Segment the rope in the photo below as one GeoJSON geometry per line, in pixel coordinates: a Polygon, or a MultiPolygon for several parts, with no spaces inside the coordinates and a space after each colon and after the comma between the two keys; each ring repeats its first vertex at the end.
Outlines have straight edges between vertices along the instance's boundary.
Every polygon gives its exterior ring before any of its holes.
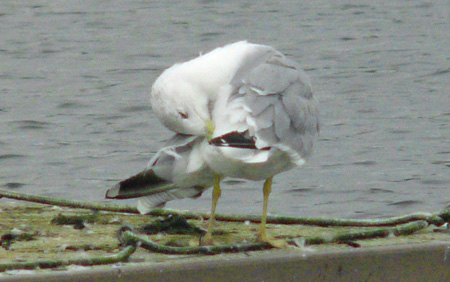
{"type": "MultiPolygon", "coordinates": [[[[315,226],[327,227],[331,226],[350,227],[367,227],[392,226],[420,220],[439,226],[450,220],[450,207],[444,210],[436,213],[419,212],[407,215],[382,219],[347,219],[325,218],[310,218],[282,216],[267,216],[267,223],[274,224],[282,224],[293,225],[297,224],[315,226]]],[[[73,201],[64,199],[26,194],[7,191],[0,189],[0,198],[3,197],[24,201],[82,209],[87,209],[138,214],[139,213],[135,207],[124,205],[117,205],[102,203],[73,201]]],[[[177,215],[185,217],[187,219],[196,219],[200,218],[209,219],[210,214],[204,213],[198,213],[186,211],[181,211],[169,209],[155,209],[147,215],[154,216],[162,216],[177,215]]],[[[235,222],[248,222],[260,223],[260,216],[252,215],[238,215],[216,214],[216,220],[220,221],[235,222]]]]}
{"type": "Polygon", "coordinates": [[[95,265],[110,264],[127,261],[130,256],[135,252],[137,246],[129,245],[122,250],[118,253],[114,255],[106,256],[98,256],[89,258],[73,259],[51,260],[43,260],[23,262],[6,263],[0,264],[0,271],[13,270],[23,269],[52,268],[63,266],[72,265],[92,266],[95,265]]]}
{"type": "MultiPolygon", "coordinates": [[[[329,243],[343,243],[352,246],[359,246],[352,241],[393,236],[405,236],[426,228],[432,224],[440,226],[450,221],[450,207],[442,211],[434,213],[417,213],[384,219],[362,219],[358,220],[352,219],[312,218],[277,216],[268,216],[267,223],[276,224],[287,224],[291,225],[298,224],[326,227],[330,226],[349,227],[370,227],[372,230],[355,231],[329,236],[324,235],[290,239],[285,242],[289,244],[301,246],[315,245],[329,243]]],[[[224,253],[246,252],[273,248],[270,244],[261,242],[229,245],[186,247],[167,246],[153,242],[150,237],[136,232],[133,227],[125,226],[118,231],[118,236],[123,248],[118,254],[107,256],[99,256],[90,258],[55,260],[46,260],[0,264],[0,270],[50,268],[74,264],[88,266],[104,264],[109,264],[126,261],[136,250],[138,246],[153,252],[168,254],[201,254],[210,255],[224,253]]],[[[0,198],[4,197],[19,200],[52,205],[63,206],[72,208],[97,210],[113,212],[138,213],[135,207],[91,202],[84,202],[11,192],[0,189],[0,198]]],[[[155,209],[149,214],[153,216],[166,216],[175,215],[182,216],[188,219],[209,218],[209,214],[165,209],[155,209]]],[[[234,215],[216,214],[216,220],[234,222],[260,222],[260,217],[252,215],[234,215]]]]}

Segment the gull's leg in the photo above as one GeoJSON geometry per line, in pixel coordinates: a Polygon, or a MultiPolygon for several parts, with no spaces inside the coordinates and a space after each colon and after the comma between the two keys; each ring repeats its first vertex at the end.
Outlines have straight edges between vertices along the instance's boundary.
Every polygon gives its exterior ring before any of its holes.
{"type": "Polygon", "coordinates": [[[210,245],[213,243],[212,236],[212,231],[215,221],[215,215],[216,207],[219,197],[220,199],[221,193],[220,183],[221,177],[217,175],[216,176],[214,186],[212,194],[212,205],[210,219],[209,221],[207,234],[205,236],[203,241],[205,245],[210,245]]]}
{"type": "Polygon", "coordinates": [[[271,192],[272,186],[272,181],[273,177],[269,177],[265,182],[263,188],[264,203],[263,206],[263,212],[261,220],[260,229],[257,237],[258,241],[266,242],[270,241],[266,233],[266,226],[267,212],[269,196],[271,192]]]}
{"type": "Polygon", "coordinates": [[[272,187],[272,183],[273,177],[269,177],[265,182],[263,188],[264,201],[262,218],[261,219],[260,229],[258,233],[257,238],[258,241],[267,243],[276,248],[284,248],[288,245],[287,244],[284,240],[276,240],[269,238],[269,237],[266,232],[267,211],[268,207],[269,196],[271,192],[272,187]]]}

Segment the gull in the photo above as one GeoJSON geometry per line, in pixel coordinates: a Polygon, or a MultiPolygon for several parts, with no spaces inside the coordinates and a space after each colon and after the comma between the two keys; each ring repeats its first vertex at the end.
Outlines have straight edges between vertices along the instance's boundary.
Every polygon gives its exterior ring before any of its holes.
{"type": "Polygon", "coordinates": [[[174,65],[163,72],[153,85],[151,93],[152,108],[159,120],[176,135],[152,159],[145,170],[137,175],[119,183],[107,192],[106,198],[120,198],[143,197],[139,200],[138,208],[141,213],[146,213],[170,200],[188,197],[197,197],[208,188],[213,187],[211,213],[207,233],[204,240],[205,244],[211,244],[217,202],[221,195],[220,181],[227,177],[265,181],[263,187],[263,210],[257,240],[277,245],[266,233],[267,212],[273,177],[278,174],[302,165],[310,158],[320,130],[319,106],[315,99],[309,78],[298,64],[270,46],[253,44],[243,40],[214,50],[189,61],[174,65]]]}

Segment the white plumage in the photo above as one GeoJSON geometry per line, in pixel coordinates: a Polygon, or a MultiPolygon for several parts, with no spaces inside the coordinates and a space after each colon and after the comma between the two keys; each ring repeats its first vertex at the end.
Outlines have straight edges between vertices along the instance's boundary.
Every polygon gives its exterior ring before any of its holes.
{"type": "MultiPolygon", "coordinates": [[[[268,196],[271,190],[272,177],[277,174],[303,164],[311,155],[319,133],[319,111],[308,77],[295,62],[289,59],[271,47],[242,41],[219,48],[199,57],[184,63],[176,64],[163,72],[153,85],[151,95],[152,109],[163,124],[178,135],[162,149],[150,163],[145,171],[153,173],[160,182],[150,179],[146,189],[136,189],[138,197],[148,193],[138,206],[142,212],[148,212],[154,207],[176,198],[198,196],[204,190],[214,185],[212,215],[214,219],[215,206],[220,195],[220,180],[225,177],[242,178],[253,180],[267,180],[264,186],[264,206],[262,223],[259,238],[264,241],[269,241],[265,232],[265,220],[267,209],[268,196]],[[170,189],[160,190],[162,184],[171,184],[170,189]]],[[[120,199],[121,189],[120,184],[107,192],[107,197],[120,199]]],[[[133,188],[130,180],[126,190],[131,196],[133,188]]]]}

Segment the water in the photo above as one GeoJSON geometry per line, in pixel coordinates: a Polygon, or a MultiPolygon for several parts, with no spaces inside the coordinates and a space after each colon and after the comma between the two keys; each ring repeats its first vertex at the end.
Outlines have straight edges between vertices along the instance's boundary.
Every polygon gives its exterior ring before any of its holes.
{"type": "MultiPolygon", "coordinates": [[[[176,4],[168,1],[81,1],[29,3],[25,1],[2,1],[0,16],[0,189],[89,201],[104,201],[104,192],[116,182],[141,170],[170,134],[152,114],[148,101],[150,85],[165,68],[227,43],[244,39],[273,46],[302,64],[312,80],[322,108],[323,128],[315,156],[308,165],[275,177],[268,211],[274,214],[360,218],[373,218],[399,215],[416,211],[437,211],[448,205],[450,200],[450,53],[449,4],[444,1],[384,1],[349,4],[325,1],[312,1],[303,3],[271,1],[242,3],[237,1],[180,1],[176,4]]],[[[262,183],[227,180],[218,207],[218,212],[261,214],[262,183]]],[[[171,202],[170,207],[208,212],[211,196],[206,192],[200,199],[171,202]]]]}

